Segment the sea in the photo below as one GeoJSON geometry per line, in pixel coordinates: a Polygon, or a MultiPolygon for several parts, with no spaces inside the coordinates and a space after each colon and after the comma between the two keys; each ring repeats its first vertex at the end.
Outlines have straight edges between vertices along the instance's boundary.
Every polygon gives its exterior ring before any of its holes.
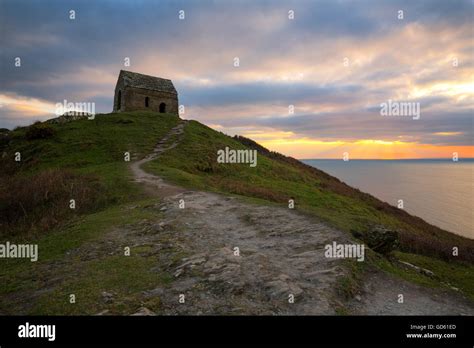
{"type": "Polygon", "coordinates": [[[399,199],[403,200],[403,208],[411,214],[419,217],[432,224],[459,235],[474,239],[474,159],[460,159],[456,162],[446,159],[381,160],[354,160],[344,161],[340,159],[309,159],[301,161],[324,171],[349,185],[374,196],[392,205],[397,206],[399,199]]]}

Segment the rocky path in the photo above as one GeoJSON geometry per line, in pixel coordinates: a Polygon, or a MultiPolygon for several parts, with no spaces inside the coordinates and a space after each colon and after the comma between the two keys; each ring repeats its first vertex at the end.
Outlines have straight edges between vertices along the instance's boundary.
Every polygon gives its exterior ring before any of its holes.
{"type": "Polygon", "coordinates": [[[462,296],[454,292],[446,290],[425,288],[408,282],[402,279],[396,278],[381,272],[375,272],[368,275],[365,279],[361,297],[357,296],[348,307],[353,313],[365,315],[474,315],[474,308],[473,303],[462,296]],[[403,295],[403,303],[399,303],[399,294],[403,295]]]}
{"type": "Polygon", "coordinates": [[[141,167],[142,165],[155,159],[162,153],[171,149],[177,146],[179,140],[183,133],[186,121],[182,121],[177,126],[172,129],[169,133],[158,142],[153,152],[142,159],[131,163],[130,167],[132,171],[135,181],[141,183],[146,183],[145,187],[150,194],[157,196],[164,197],[185,191],[183,189],[166,183],[159,177],[144,171],[141,167]]]}
{"type": "Polygon", "coordinates": [[[188,255],[170,269],[174,278],[171,288],[164,291],[157,290],[161,297],[166,313],[245,314],[335,314],[330,300],[335,296],[334,290],[337,276],[344,274],[339,260],[324,258],[324,245],[336,240],[344,240],[343,234],[320,223],[287,209],[252,205],[240,202],[236,199],[203,192],[185,192],[165,199],[162,209],[166,209],[164,227],[171,226],[171,234],[178,234],[181,251],[188,255]],[[181,293],[186,295],[186,305],[176,307],[176,300],[181,293]],[[186,204],[184,210],[178,206],[180,200],[186,204]]]}
{"type": "Polygon", "coordinates": [[[176,146],[185,123],[181,123],[155,147],[154,154],[132,164],[132,171],[137,182],[145,183],[153,194],[163,199],[158,211],[164,212],[165,219],[161,224],[160,236],[156,236],[156,243],[165,240],[175,244],[185,257],[168,269],[175,277],[168,288],[151,289],[146,296],[160,296],[166,314],[314,314],[335,314],[331,302],[335,294],[336,278],[344,273],[341,260],[324,258],[324,246],[336,240],[342,242],[347,239],[344,234],[316,220],[289,209],[245,203],[234,198],[207,192],[186,191],[164,182],[161,178],[145,172],[139,166],[158,157],[160,153],[176,146]],[[185,295],[185,303],[178,306],[177,301],[180,294],[185,295]],[[169,144],[171,137],[175,140],[169,144]]]}
{"type": "MultiPolygon", "coordinates": [[[[334,229],[315,219],[286,208],[251,204],[232,197],[207,192],[187,191],[164,182],[161,178],[143,171],[141,165],[158,157],[162,153],[177,145],[186,123],[183,122],[173,129],[155,148],[154,153],[139,161],[132,163],[131,168],[136,181],[146,184],[150,193],[162,200],[155,208],[165,218],[157,227],[145,221],[145,235],[141,235],[141,241],[163,248],[172,248],[176,257],[171,260],[158,251],[156,268],[171,273],[173,278],[167,285],[146,291],[144,295],[148,298],[159,296],[163,314],[281,314],[316,315],[335,314],[334,303],[337,299],[336,286],[338,278],[345,274],[344,263],[337,259],[329,259],[324,256],[324,246],[333,242],[344,243],[348,241],[346,234],[334,229]]],[[[472,304],[456,296],[448,295],[444,296],[435,291],[425,289],[384,274],[373,274],[367,281],[363,291],[348,307],[352,314],[474,314],[472,304]],[[398,293],[404,293],[406,305],[397,304],[398,293]]],[[[128,231],[128,238],[135,238],[132,231],[128,231]]]]}

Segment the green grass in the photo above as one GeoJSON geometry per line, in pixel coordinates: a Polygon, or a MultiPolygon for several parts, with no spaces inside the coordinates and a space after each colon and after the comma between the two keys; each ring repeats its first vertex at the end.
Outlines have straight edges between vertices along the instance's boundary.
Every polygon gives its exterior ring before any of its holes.
{"type": "MultiPolygon", "coordinates": [[[[35,302],[35,306],[27,314],[94,314],[103,304],[100,299],[102,291],[115,291],[119,294],[117,298],[127,298],[131,301],[126,308],[117,307],[121,303],[116,303],[108,309],[112,311],[126,311],[133,310],[136,303],[141,291],[160,284],[166,284],[170,277],[163,273],[158,274],[150,272],[150,268],[157,260],[152,256],[146,256],[144,247],[131,248],[131,256],[111,255],[105,254],[89,261],[68,259],[67,253],[80,248],[87,252],[87,245],[91,245],[101,240],[114,229],[148,219],[153,218],[153,212],[145,207],[156,200],[146,200],[113,207],[97,213],[87,215],[69,223],[67,227],[59,228],[38,239],[39,258],[37,262],[32,262],[21,259],[5,259],[0,270],[0,311],[8,313],[9,308],[15,308],[9,295],[20,294],[29,294],[41,290],[47,281],[50,268],[60,263],[59,274],[55,273],[50,276],[62,278],[52,293],[48,292],[38,298],[35,302]],[[73,292],[78,299],[75,306],[68,302],[68,297],[73,292]]],[[[19,296],[18,301],[24,301],[24,297],[19,296]]]]}
{"type": "Polygon", "coordinates": [[[413,265],[432,271],[434,276],[428,276],[413,269],[403,267],[384,258],[378,257],[374,263],[381,269],[406,280],[424,286],[435,288],[444,288],[448,289],[455,287],[472,300],[474,300],[474,265],[461,262],[447,262],[437,259],[421,255],[399,252],[395,252],[394,256],[401,261],[407,262],[413,265]]]}
{"type": "Polygon", "coordinates": [[[40,296],[30,314],[52,315],[56,314],[69,315],[92,315],[105,310],[109,310],[109,314],[117,314],[132,313],[140,307],[145,306],[149,309],[156,312],[160,310],[159,303],[159,297],[154,298],[152,302],[143,298],[141,292],[167,283],[171,280],[171,275],[156,273],[151,270],[156,261],[151,257],[144,257],[132,249],[132,254],[128,256],[110,256],[102,259],[85,262],[78,274],[65,281],[51,293],[40,296]],[[102,295],[103,291],[114,294],[113,302],[109,303],[104,302],[102,295]],[[75,295],[75,303],[71,304],[69,300],[70,293],[75,295]]]}
{"type": "Polygon", "coordinates": [[[21,128],[13,132],[13,140],[8,149],[11,154],[18,151],[22,153],[22,167],[35,171],[51,167],[72,168],[80,168],[114,162],[124,162],[124,152],[130,152],[131,156],[142,156],[149,153],[160,138],[164,136],[170,129],[178,124],[179,120],[176,116],[149,112],[129,112],[124,113],[97,115],[94,120],[83,119],[63,124],[51,124],[57,134],[49,139],[41,139],[29,141],[23,138],[27,128],[21,128]]]}
{"type": "MultiPolygon", "coordinates": [[[[105,209],[111,206],[144,198],[145,194],[139,187],[132,182],[129,167],[129,162],[124,161],[124,153],[129,152],[132,160],[140,158],[151,152],[158,141],[174,127],[179,123],[179,118],[173,115],[159,114],[148,112],[132,112],[127,113],[99,115],[93,120],[84,119],[62,124],[52,124],[55,135],[48,139],[26,140],[25,135],[28,128],[24,127],[11,132],[11,142],[6,148],[2,149],[7,155],[1,159],[1,164],[0,176],[29,177],[53,168],[72,171],[77,174],[87,176],[92,174],[100,188],[100,196],[92,198],[97,202],[96,206],[100,209],[105,209]],[[22,160],[19,164],[13,161],[15,152],[21,152],[22,160]]],[[[13,202],[3,202],[0,196],[0,206],[10,204],[13,202]]]]}
{"type": "MultiPolygon", "coordinates": [[[[472,251],[472,243],[429,225],[421,220],[400,212],[320,171],[307,169],[296,163],[266,154],[259,153],[257,166],[253,168],[246,164],[217,164],[217,150],[227,147],[234,149],[246,149],[247,145],[194,121],[187,123],[182,140],[177,147],[166,152],[156,160],[146,164],[145,169],[181,186],[233,195],[255,204],[287,205],[290,198],[295,199],[297,210],[315,216],[348,233],[353,229],[363,229],[372,224],[381,224],[420,238],[429,244],[418,253],[396,252],[395,258],[432,270],[437,276],[433,279],[404,269],[380,256],[374,255],[366,258],[369,264],[413,282],[432,287],[456,287],[474,299],[473,265],[453,261],[447,262],[429,254],[432,246],[450,249],[453,244],[460,246],[463,255],[472,251]]],[[[12,175],[25,176],[34,175],[51,168],[69,169],[80,175],[92,175],[97,177],[104,190],[103,196],[97,198],[103,202],[98,210],[60,222],[60,226],[36,237],[35,243],[39,244],[41,262],[33,263],[22,260],[4,260],[0,273],[0,311],[7,313],[30,294],[44,288],[46,280],[38,277],[50,267],[67,259],[67,253],[99,240],[114,228],[150,218],[150,211],[144,208],[149,202],[139,185],[132,182],[128,164],[123,158],[124,152],[130,152],[133,161],[151,152],[158,141],[180,121],[174,116],[143,112],[97,115],[96,120],[82,120],[54,126],[55,134],[51,139],[25,140],[25,127],[12,132],[13,141],[4,150],[8,156],[1,161],[11,161],[15,152],[20,151],[23,159],[12,175]]],[[[39,295],[25,311],[32,314],[94,314],[106,308],[112,313],[130,313],[147,301],[140,295],[142,291],[161,284],[165,286],[171,280],[168,274],[150,272],[154,259],[147,255],[147,246],[142,246],[133,250],[131,257],[107,255],[88,261],[77,260],[80,267],[69,264],[64,265],[63,272],[70,273],[49,291],[39,295]],[[102,303],[101,291],[115,291],[117,300],[110,304],[102,303]],[[70,304],[67,297],[73,292],[77,299],[76,304],[70,304]]],[[[350,297],[357,291],[366,268],[357,263],[347,268],[350,272],[339,280],[338,289],[343,297],[350,297]]],[[[144,306],[159,312],[159,298],[144,306]]],[[[32,241],[21,234],[11,236],[10,241],[32,241]]],[[[344,306],[336,306],[338,314],[347,314],[344,306]]],[[[169,257],[179,260],[183,256],[177,251],[169,257]]],[[[11,162],[0,170],[0,174],[6,175],[11,162]]]]}
{"type": "Polygon", "coordinates": [[[19,173],[24,175],[34,173],[49,168],[64,168],[76,170],[82,173],[92,173],[97,174],[109,185],[110,191],[120,192],[125,195],[137,189],[131,185],[125,185],[127,176],[127,163],[124,159],[124,153],[129,152],[132,158],[140,158],[151,152],[156,144],[168,131],[179,123],[179,118],[173,115],[159,114],[148,112],[130,112],[126,113],[97,115],[94,120],[83,119],[63,124],[51,124],[55,131],[55,136],[48,139],[27,140],[24,136],[28,127],[19,128],[11,133],[12,140],[8,147],[3,150],[7,153],[5,161],[12,162],[14,153],[21,152],[22,160],[17,169],[19,173]]]}
{"type": "MultiPolygon", "coordinates": [[[[465,254],[473,251],[473,242],[441,230],[394,208],[388,207],[374,198],[351,188],[324,173],[305,170],[290,163],[258,154],[258,166],[252,168],[244,164],[217,164],[217,151],[227,146],[233,149],[246,149],[243,144],[221,133],[215,131],[197,122],[190,121],[185,129],[184,139],[177,147],[166,153],[157,160],[148,163],[144,168],[184,187],[243,196],[260,204],[274,203],[287,206],[288,199],[294,198],[298,210],[318,217],[333,226],[349,233],[353,230],[364,230],[370,225],[382,225],[406,233],[400,237],[416,236],[415,243],[410,239],[402,245],[403,249],[417,248],[416,241],[421,239],[425,244],[419,251],[426,256],[398,252],[395,256],[403,260],[410,254],[415,264],[425,261],[428,269],[434,268],[435,273],[439,273],[440,278],[432,280],[425,279],[388,262],[385,258],[369,258],[369,263],[397,275],[404,275],[406,279],[431,286],[447,282],[460,289],[472,298],[474,294],[474,278],[466,276],[466,272],[473,268],[453,259],[449,263],[440,259],[436,255],[448,255],[453,245],[461,245],[465,254]]],[[[349,295],[353,294],[362,278],[361,274],[367,270],[362,267],[357,267],[339,281],[341,291],[349,295]]]]}
{"type": "MultiPolygon", "coordinates": [[[[107,256],[85,262],[77,259],[77,266],[68,259],[68,253],[100,240],[111,230],[120,226],[139,222],[150,217],[151,211],[139,208],[153,202],[147,199],[140,186],[132,182],[128,162],[124,161],[123,153],[129,151],[133,159],[140,158],[151,152],[158,141],[180,122],[176,116],[144,112],[97,115],[95,120],[79,120],[63,124],[54,124],[55,135],[50,139],[29,140],[25,138],[26,127],[11,132],[12,140],[4,150],[7,154],[0,170],[0,175],[32,176],[52,168],[69,169],[80,175],[94,175],[105,189],[100,199],[103,203],[98,211],[72,217],[65,221],[60,221],[59,225],[48,232],[33,236],[20,233],[4,239],[13,242],[37,243],[39,250],[39,261],[33,262],[17,259],[4,259],[0,271],[0,312],[15,314],[15,308],[22,307],[26,299],[47,285],[48,277],[61,277],[60,283],[53,285],[53,292],[46,292],[38,298],[32,299],[35,305],[24,310],[29,314],[94,314],[104,307],[100,297],[102,291],[113,289],[122,300],[106,306],[113,313],[128,313],[136,309],[141,303],[141,291],[167,282],[167,274],[151,274],[149,269],[154,260],[133,248],[131,257],[107,256]],[[22,161],[14,170],[13,174],[9,172],[13,155],[17,151],[22,153],[22,161]],[[61,274],[50,274],[49,267],[64,264],[58,268],[61,274]],[[75,293],[77,298],[75,306],[67,301],[70,293],[75,293]],[[138,208],[129,209],[130,205],[138,208]]],[[[147,303],[149,309],[155,310],[158,303],[147,303]]]]}
{"type": "MultiPolygon", "coordinates": [[[[324,173],[316,170],[313,171],[290,162],[258,154],[258,164],[254,169],[247,164],[217,164],[217,151],[227,146],[232,149],[246,149],[245,145],[221,133],[215,131],[195,121],[190,121],[185,129],[184,139],[178,146],[162,155],[159,159],[146,164],[145,169],[179,185],[191,188],[229,193],[266,200],[286,205],[290,198],[295,198],[296,208],[317,216],[332,225],[347,232],[366,229],[371,225],[381,225],[405,232],[405,236],[416,236],[428,241],[432,240],[432,253],[436,252],[434,245],[448,256],[452,245],[463,245],[465,251],[462,255],[469,255],[474,246],[473,242],[430,225],[425,222],[346,185],[324,173]]],[[[409,241],[403,246],[408,247],[416,244],[409,241]]],[[[430,244],[422,249],[429,252],[430,244]]]]}

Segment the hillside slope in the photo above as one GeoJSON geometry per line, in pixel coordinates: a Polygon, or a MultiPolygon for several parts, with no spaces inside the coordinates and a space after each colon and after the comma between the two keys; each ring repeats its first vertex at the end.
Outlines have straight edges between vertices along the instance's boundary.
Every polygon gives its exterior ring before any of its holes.
{"type": "Polygon", "coordinates": [[[345,184],[324,172],[302,163],[292,158],[271,152],[249,139],[241,137],[231,138],[193,120],[186,128],[184,139],[177,147],[166,153],[157,162],[149,164],[146,168],[178,184],[190,187],[237,194],[287,204],[289,199],[294,199],[298,208],[311,212],[335,226],[348,232],[363,231],[374,225],[382,225],[397,230],[400,234],[401,250],[438,257],[448,260],[459,260],[474,261],[474,241],[448,232],[429,224],[422,220],[345,184]],[[226,165],[217,163],[217,151],[226,147],[237,149],[249,148],[258,150],[258,164],[254,169],[245,164],[226,165]],[[452,252],[453,245],[459,247],[459,256],[455,257],[452,252]]]}
{"type": "Polygon", "coordinates": [[[179,122],[179,118],[171,115],[162,116],[158,119],[156,113],[136,112],[123,114],[97,115],[94,120],[85,119],[59,124],[42,122],[28,127],[21,127],[7,133],[0,134],[0,151],[2,155],[0,159],[0,237],[17,234],[34,236],[52,228],[71,217],[101,210],[109,206],[135,200],[145,196],[139,188],[130,183],[130,176],[125,155],[128,152],[132,161],[152,151],[157,141],[179,122]],[[62,209],[69,206],[69,199],[77,199],[77,209],[62,209]],[[20,154],[20,161],[15,161],[16,154],[20,154]]]}
{"type": "MultiPolygon", "coordinates": [[[[37,242],[41,251],[41,262],[35,264],[17,260],[1,260],[7,265],[0,272],[0,312],[36,314],[95,314],[103,310],[118,314],[129,314],[144,305],[158,313],[175,313],[164,303],[171,300],[163,289],[173,289],[176,296],[181,286],[207,286],[210,278],[205,266],[220,270],[223,283],[228,283],[231,269],[252,271],[252,265],[279,258],[278,253],[271,255],[272,237],[266,233],[279,233],[288,262],[293,254],[307,256],[298,241],[315,239],[307,247],[321,248],[328,240],[351,240],[353,232],[366,229],[372,225],[382,225],[400,232],[401,249],[388,258],[369,251],[366,263],[340,263],[326,282],[333,289],[325,295],[325,313],[351,311],[350,301],[364,289],[364,275],[367,270],[383,270],[424,286],[445,289],[449,300],[454,287],[467,296],[474,297],[474,285],[472,260],[473,242],[441,230],[346,185],[325,173],[287,157],[270,152],[247,138],[232,139],[195,121],[187,122],[182,132],[169,132],[184,124],[176,116],[140,112],[100,115],[94,120],[81,120],[63,124],[53,124],[50,136],[31,139],[28,127],[12,131],[0,145],[3,153],[0,177],[1,240],[37,242]],[[236,149],[254,148],[260,151],[255,169],[243,164],[224,165],[216,162],[217,151],[226,146],[236,149]],[[252,258],[229,269],[223,266],[229,261],[228,249],[219,249],[218,245],[232,245],[239,241],[234,234],[240,230],[253,245],[252,258]],[[151,174],[138,178],[145,186],[132,181],[140,162],[135,161],[152,152],[157,142],[159,157],[151,157],[142,167],[151,174]],[[196,192],[163,191],[161,183],[154,189],[155,173],[167,181],[196,192]],[[434,275],[421,274],[414,268],[402,268],[399,260],[433,271],[434,275]],[[184,216],[176,206],[180,193],[191,206],[184,216]],[[81,299],[74,307],[65,300],[72,291],[81,299]],[[205,253],[208,264],[190,256],[198,249],[205,253]],[[67,209],[70,197],[78,197],[78,210],[67,209]],[[236,197],[222,200],[213,194],[195,190],[219,192],[236,197]],[[453,259],[449,251],[453,245],[459,246],[461,257],[453,259]],[[296,209],[292,212],[286,207],[290,198],[296,201],[296,209]],[[231,221],[243,225],[230,235],[231,221]],[[16,151],[23,155],[20,163],[11,161],[16,151]],[[130,247],[131,255],[123,258],[123,247],[130,247]],[[124,160],[124,152],[130,152],[132,163],[124,160]],[[331,234],[320,240],[320,231],[324,231],[331,234]],[[223,263],[219,266],[209,261],[215,258],[223,263]],[[222,225],[219,219],[227,219],[230,225],[222,225]],[[33,299],[25,304],[24,298],[33,299]]],[[[267,269],[267,281],[279,288],[298,292],[304,279],[290,281],[282,263],[281,268],[267,269]]],[[[325,271],[324,261],[310,256],[305,267],[325,271]]],[[[451,306],[458,301],[454,298],[445,304],[444,312],[465,313],[464,304],[457,311],[451,306]]],[[[216,312],[227,313],[226,304],[215,300],[216,312]]],[[[303,301],[303,313],[317,313],[303,301]]],[[[257,282],[250,289],[271,288],[257,282]]],[[[207,291],[226,291],[212,284],[207,291]]],[[[272,308],[262,309],[261,313],[278,313],[272,308]]],[[[233,296],[245,288],[239,286],[233,296]]],[[[266,299],[264,291],[259,303],[266,299]]],[[[414,294],[420,291],[410,287],[414,294]]]]}

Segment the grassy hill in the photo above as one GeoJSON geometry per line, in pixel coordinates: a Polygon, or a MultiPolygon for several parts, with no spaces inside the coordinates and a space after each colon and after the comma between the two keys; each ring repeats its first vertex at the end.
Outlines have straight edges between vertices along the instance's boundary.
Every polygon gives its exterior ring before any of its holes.
{"type": "Polygon", "coordinates": [[[0,212],[2,217],[0,221],[0,236],[18,233],[32,235],[44,232],[71,217],[83,213],[98,211],[110,206],[145,197],[139,188],[131,183],[125,153],[129,152],[131,161],[151,152],[157,141],[180,121],[177,117],[169,115],[157,117],[155,113],[137,112],[111,115],[97,115],[94,120],[83,119],[61,124],[36,124],[29,127],[22,127],[10,132],[0,140],[0,151],[4,153],[0,161],[0,212]],[[63,209],[69,206],[69,199],[77,199],[77,209],[63,209]],[[41,137],[42,126],[52,134],[41,137]],[[17,152],[21,153],[21,162],[13,161],[17,152]],[[39,135],[35,136],[31,131],[39,127],[39,135]]]}
{"type": "Polygon", "coordinates": [[[316,215],[334,226],[347,232],[364,231],[370,226],[382,225],[400,232],[400,241],[402,250],[453,260],[452,246],[460,247],[460,255],[458,259],[474,261],[474,241],[447,232],[403,211],[349,186],[322,171],[280,154],[271,152],[249,139],[242,137],[231,138],[195,121],[190,121],[185,130],[185,137],[177,147],[166,153],[157,160],[146,165],[145,168],[162,176],[168,180],[187,187],[236,194],[286,204],[290,198],[294,198],[297,208],[316,215]],[[252,148],[258,151],[258,165],[253,169],[247,164],[237,164],[229,165],[217,163],[217,150],[227,147],[234,149],[252,148]]]}
{"type": "MultiPolygon", "coordinates": [[[[395,259],[432,270],[436,275],[435,279],[423,276],[412,270],[403,269],[384,258],[374,258],[370,261],[375,266],[414,282],[435,287],[448,284],[464,290],[474,300],[474,268],[472,264],[474,260],[474,241],[445,231],[403,211],[349,186],[324,172],[304,164],[294,159],[268,150],[249,139],[242,137],[230,137],[195,121],[190,121],[185,129],[185,136],[178,146],[162,155],[159,159],[145,164],[145,169],[181,186],[249,197],[264,204],[273,203],[287,205],[290,198],[295,200],[297,209],[315,215],[330,224],[350,234],[359,231],[364,231],[375,225],[381,225],[397,231],[400,239],[399,250],[393,254],[395,259]],[[227,147],[234,149],[258,149],[258,165],[253,169],[247,164],[226,165],[217,163],[217,150],[227,147]],[[459,256],[452,256],[453,245],[459,248],[459,256]]],[[[358,275],[354,274],[354,279],[349,280],[350,283],[359,280],[358,275]]]]}
{"type": "MultiPolygon", "coordinates": [[[[124,153],[129,152],[132,160],[141,158],[152,151],[157,141],[181,121],[175,116],[141,112],[99,115],[93,120],[84,119],[62,124],[39,124],[0,134],[0,220],[0,240],[39,242],[45,259],[57,262],[69,251],[99,236],[112,227],[147,218],[149,199],[139,185],[131,181],[129,162],[124,160],[124,153]],[[140,209],[124,214],[123,205],[131,203],[140,209]],[[76,199],[76,209],[68,209],[72,198],[76,199]],[[16,152],[21,153],[21,162],[14,162],[16,152]]],[[[372,225],[381,225],[399,232],[400,247],[393,257],[436,272],[436,278],[425,277],[412,270],[403,270],[391,261],[381,257],[370,258],[373,265],[413,281],[430,286],[455,286],[474,299],[474,241],[444,231],[343,183],[336,178],[293,159],[267,150],[249,139],[238,137],[232,138],[195,121],[189,121],[184,130],[184,135],[179,145],[165,153],[156,160],[146,164],[145,169],[181,186],[236,195],[260,204],[276,204],[287,205],[290,198],[295,200],[297,209],[304,213],[314,215],[348,234],[369,229],[372,225]],[[258,165],[254,168],[244,164],[226,165],[217,163],[217,151],[227,146],[233,149],[258,149],[258,165]],[[453,245],[459,248],[459,257],[452,256],[453,245]]],[[[95,277],[119,286],[124,292],[149,283],[148,274],[137,280],[140,268],[149,262],[144,258],[133,258],[121,266],[129,278],[126,282],[115,271],[109,272],[114,263],[109,260],[91,265],[91,270],[80,284],[86,297],[91,295],[95,277]]],[[[0,294],[26,291],[39,285],[31,283],[29,266],[16,260],[8,260],[8,266],[0,274],[3,284],[0,288],[0,294]],[[20,272],[26,274],[22,280],[15,276],[20,272]]],[[[65,314],[70,309],[55,308],[46,297],[32,313],[43,313],[52,307],[65,314]]]]}

